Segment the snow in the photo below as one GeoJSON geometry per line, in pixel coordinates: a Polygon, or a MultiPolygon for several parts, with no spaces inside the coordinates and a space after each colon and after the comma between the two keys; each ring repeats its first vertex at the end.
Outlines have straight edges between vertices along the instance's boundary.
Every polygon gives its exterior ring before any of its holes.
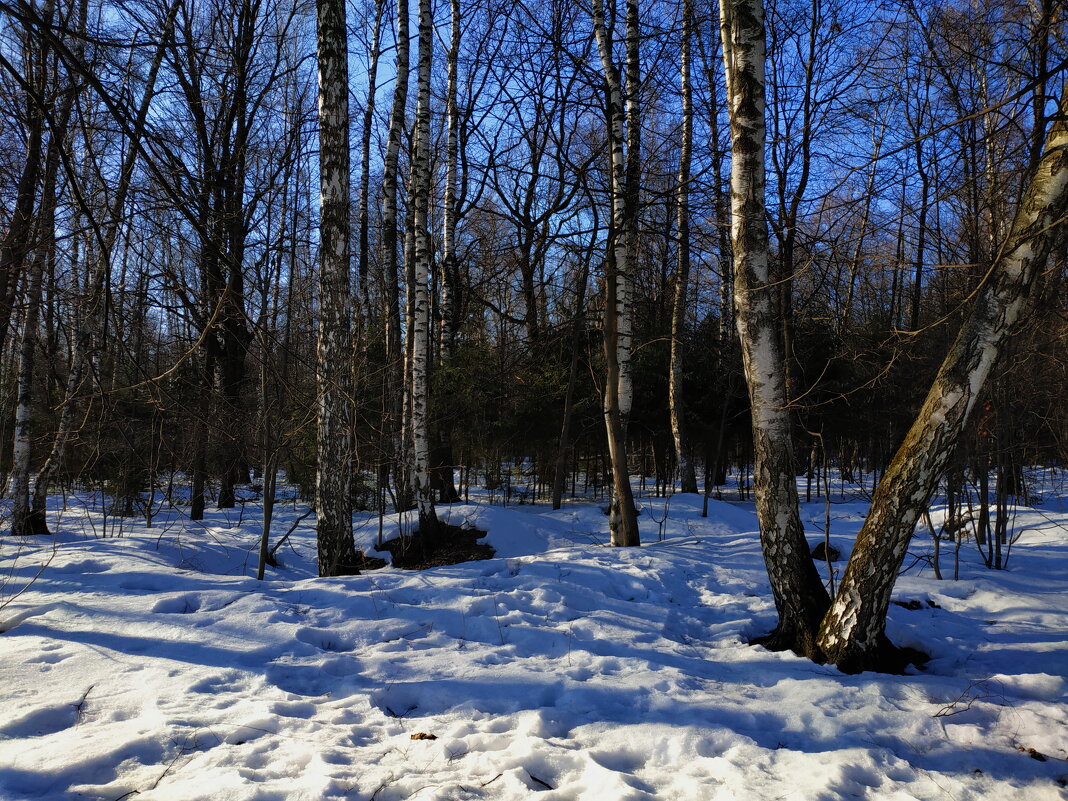
{"type": "MultiPolygon", "coordinates": [[[[746,645],[775,623],[752,504],[713,501],[704,520],[699,496],[676,495],[668,501],[662,541],[656,542],[665,499],[642,498],[642,548],[608,548],[607,518],[596,503],[500,507],[479,502],[442,509],[453,523],[487,529],[496,558],[418,572],[385,569],[343,579],[314,577],[314,518],[300,521],[265,583],[253,579],[260,514],[255,499],[192,524],[177,510],[163,510],[150,529],[134,519],[102,518],[98,497],[72,496],[50,515],[54,541],[0,539],[0,799],[375,799],[516,799],[641,801],[651,799],[1062,799],[1068,774],[1068,495],[1049,490],[1041,507],[1018,509],[1008,571],[985,570],[972,544],[962,549],[961,581],[936,581],[922,559],[897,583],[894,600],[919,602],[919,610],[892,605],[888,630],[893,641],[931,653],[929,667],[906,676],[846,675],[795,656],[746,645]]],[[[834,497],[831,541],[845,556],[866,512],[865,502],[834,497]]],[[[307,509],[295,501],[276,507],[275,537],[284,533],[307,509]]],[[[822,539],[824,505],[802,505],[810,542],[822,539]]],[[[358,546],[373,551],[378,518],[357,519],[358,546]]],[[[910,552],[928,555],[930,537],[921,531],[910,552]]],[[[952,546],[943,543],[943,572],[952,576],[952,546]]],[[[401,521],[385,519],[388,537],[401,521]]]]}

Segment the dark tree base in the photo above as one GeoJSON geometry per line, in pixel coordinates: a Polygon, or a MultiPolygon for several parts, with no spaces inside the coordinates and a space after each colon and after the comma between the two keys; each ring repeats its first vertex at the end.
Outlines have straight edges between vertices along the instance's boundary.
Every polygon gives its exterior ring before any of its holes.
{"type": "MultiPolygon", "coordinates": [[[[835,665],[841,672],[852,675],[868,671],[902,676],[911,665],[922,669],[930,659],[928,654],[913,648],[895,645],[883,635],[874,654],[852,654],[842,659],[835,665]]],[[[800,636],[798,632],[779,627],[768,634],[750,640],[750,645],[763,647],[771,651],[789,651],[820,664],[826,664],[829,660],[812,638],[800,636]]]]}
{"type": "Polygon", "coordinates": [[[380,549],[391,552],[393,566],[403,569],[416,570],[492,558],[496,552],[491,546],[477,541],[487,533],[476,529],[464,529],[457,526],[440,523],[430,542],[418,531],[411,537],[394,538],[384,543],[380,549]]]}
{"type": "Polygon", "coordinates": [[[356,551],[356,559],[352,562],[339,565],[337,575],[358,575],[363,572],[377,570],[385,567],[389,564],[386,560],[376,557],[371,557],[367,556],[361,551],[356,551]]]}
{"type": "Polygon", "coordinates": [[[31,510],[26,516],[21,525],[13,525],[11,533],[16,536],[50,536],[51,532],[47,525],[44,513],[40,510],[31,510]]]}
{"type": "Polygon", "coordinates": [[[855,674],[867,671],[899,675],[905,674],[908,667],[913,665],[922,669],[931,658],[925,653],[913,648],[894,645],[888,638],[882,636],[874,653],[849,653],[839,660],[836,666],[842,673],[855,674]]]}

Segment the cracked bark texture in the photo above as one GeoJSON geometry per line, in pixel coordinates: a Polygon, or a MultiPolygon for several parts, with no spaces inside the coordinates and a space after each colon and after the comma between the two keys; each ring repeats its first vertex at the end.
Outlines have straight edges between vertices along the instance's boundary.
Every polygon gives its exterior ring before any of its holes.
{"type": "Polygon", "coordinates": [[[734,261],[734,293],[736,317],[751,408],[755,466],[754,483],[762,548],[779,618],[777,629],[759,642],[775,649],[789,649],[818,660],[820,656],[816,642],[820,622],[830,602],[811,558],[801,523],[793,464],[790,415],[786,403],[785,367],[774,296],[777,290],[769,275],[769,244],[765,213],[765,148],[766,128],[764,81],[765,37],[763,7],[761,0],[721,0],[721,34],[725,66],[732,147],[731,180],[731,232],[734,261]]]}
{"type": "Polygon", "coordinates": [[[828,660],[847,672],[884,668],[890,646],[885,637],[885,622],[892,589],[916,523],[947,466],[1001,348],[1016,323],[1068,211],[1068,92],[1059,99],[1058,114],[1047,135],[1045,148],[1018,207],[1010,231],[980,289],[976,303],[943,362],[920,411],[878,487],[835,600],[821,627],[819,645],[828,660]]]}
{"type": "Polygon", "coordinates": [[[317,27],[320,151],[320,183],[319,316],[317,360],[318,423],[316,501],[319,574],[323,577],[353,573],[356,557],[353,537],[350,488],[351,386],[351,304],[349,236],[349,161],[347,49],[344,0],[317,0],[317,27]]]}

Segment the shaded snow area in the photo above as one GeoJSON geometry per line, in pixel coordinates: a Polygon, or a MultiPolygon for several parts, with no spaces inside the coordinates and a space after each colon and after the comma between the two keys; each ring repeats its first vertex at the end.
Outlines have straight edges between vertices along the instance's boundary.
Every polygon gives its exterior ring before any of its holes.
{"type": "MultiPolygon", "coordinates": [[[[0,539],[0,694],[0,799],[283,800],[526,799],[606,801],[768,799],[1062,799],[1068,772],[1068,502],[1049,492],[1038,507],[1018,510],[1008,571],[987,571],[971,543],[961,550],[961,581],[952,581],[952,547],[943,545],[943,582],[919,561],[897,584],[887,632],[896,643],[921,648],[933,657],[927,668],[907,676],[846,675],[795,656],[745,644],[775,624],[752,504],[713,502],[704,520],[697,495],[672,497],[658,543],[664,500],[643,499],[642,548],[609,549],[606,518],[596,504],[504,507],[473,504],[441,510],[453,523],[487,529],[496,558],[418,572],[385,569],[349,578],[314,577],[314,521],[299,504],[280,507],[274,536],[297,525],[265,583],[253,579],[259,520],[254,498],[241,509],[211,512],[203,525],[164,511],[152,525],[107,517],[83,497],[50,514],[55,541],[0,539]]],[[[863,501],[833,504],[831,540],[845,554],[866,512],[863,501]]],[[[824,506],[813,502],[802,510],[813,543],[822,536],[824,506]]],[[[378,519],[358,518],[359,545],[372,553],[378,519]]],[[[906,564],[930,552],[930,535],[920,532],[906,564]]],[[[386,518],[386,536],[396,533],[397,519],[386,518]]]]}

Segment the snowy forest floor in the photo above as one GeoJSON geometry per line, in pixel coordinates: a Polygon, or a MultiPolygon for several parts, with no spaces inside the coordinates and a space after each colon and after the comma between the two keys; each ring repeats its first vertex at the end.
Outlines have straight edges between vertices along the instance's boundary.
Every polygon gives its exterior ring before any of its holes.
{"type": "MultiPolygon", "coordinates": [[[[211,511],[202,525],[166,508],[148,529],[140,519],[102,517],[99,497],[72,495],[50,514],[52,540],[0,541],[0,799],[278,800],[525,799],[608,801],[770,799],[1061,799],[1068,777],[1068,492],[1043,473],[1032,506],[1017,509],[1008,570],[986,570],[972,542],[961,550],[961,581],[952,581],[952,546],[943,546],[943,582],[920,557],[931,553],[930,535],[919,530],[893,598],[889,626],[891,640],[931,654],[929,665],[908,675],[847,674],[746,643],[775,624],[752,503],[713,501],[702,519],[700,496],[680,495],[664,499],[642,498],[642,548],[608,549],[607,519],[597,504],[497,506],[475,502],[440,509],[452,523],[486,530],[495,558],[412,573],[390,567],[350,578],[317,579],[313,517],[301,520],[263,583],[254,576],[261,507],[250,497],[239,509],[211,511]]],[[[832,506],[831,540],[845,558],[867,508],[864,500],[837,497],[832,506]]],[[[276,508],[275,538],[296,523],[308,507],[289,502],[276,508]]],[[[375,557],[378,517],[359,517],[357,544],[375,557]]],[[[802,508],[811,542],[823,539],[823,501],[802,508]]],[[[387,539],[397,531],[396,516],[385,518],[387,539]]]]}

